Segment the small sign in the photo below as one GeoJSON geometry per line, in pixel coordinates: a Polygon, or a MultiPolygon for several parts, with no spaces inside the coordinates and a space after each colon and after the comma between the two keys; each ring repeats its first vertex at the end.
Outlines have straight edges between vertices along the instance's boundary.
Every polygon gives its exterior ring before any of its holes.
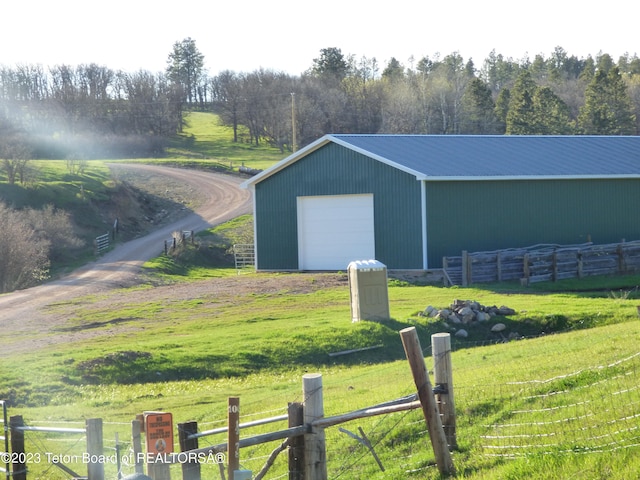
{"type": "Polygon", "coordinates": [[[144,417],[144,427],[146,438],[147,453],[158,454],[173,453],[173,422],[171,413],[161,412],[145,412],[144,417]]]}

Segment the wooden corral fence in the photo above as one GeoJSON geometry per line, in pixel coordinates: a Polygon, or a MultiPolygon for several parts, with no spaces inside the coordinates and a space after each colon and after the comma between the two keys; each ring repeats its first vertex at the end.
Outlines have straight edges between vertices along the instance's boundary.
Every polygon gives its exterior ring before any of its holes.
{"type": "MultiPolygon", "coordinates": [[[[431,385],[415,326],[399,331],[412,374],[417,394],[335,416],[325,417],[322,378],[319,373],[305,374],[302,379],[303,403],[289,403],[287,414],[240,424],[240,400],[237,396],[228,398],[227,426],[213,430],[199,432],[197,422],[178,423],[179,452],[160,454],[151,452],[149,438],[146,443],[147,453],[143,452],[141,439],[144,422],[141,415],[132,422],[132,451],[128,458],[135,458],[135,472],[142,475],[146,463],[146,474],[154,480],[170,480],[170,464],[180,464],[183,480],[201,480],[201,462],[210,463],[211,457],[217,463],[221,480],[263,479],[280,453],[288,449],[289,480],[327,480],[326,429],[357,419],[417,409],[422,409],[438,470],[444,475],[456,474],[450,451],[457,448],[455,421],[455,408],[452,376],[450,335],[446,333],[435,334],[431,337],[435,376],[435,387],[431,385]],[[272,452],[259,472],[239,470],[241,449],[274,441],[282,441],[272,452]],[[253,436],[241,437],[241,431],[253,426],[285,421],[289,422],[287,428],[253,436]],[[227,442],[198,448],[198,439],[211,435],[227,433],[227,442]]],[[[11,459],[22,460],[26,458],[24,446],[24,432],[32,430],[64,433],[85,434],[87,438],[87,459],[96,458],[99,462],[87,465],[87,476],[81,476],[64,465],[56,465],[74,478],[90,480],[105,480],[104,465],[99,461],[103,456],[102,419],[87,420],[85,429],[47,429],[25,426],[20,415],[10,419],[11,445],[11,459]]],[[[7,478],[26,480],[28,469],[26,462],[7,464],[7,478]]],[[[370,442],[367,447],[378,463],[380,462],[370,442]]],[[[149,416],[166,415],[159,412],[146,412],[149,416]]],[[[367,436],[361,431],[362,438],[357,439],[367,443],[367,436]]]]}
{"type": "Polygon", "coordinates": [[[623,242],[613,244],[597,245],[589,243],[574,245],[540,245],[524,248],[471,253],[464,251],[461,256],[443,257],[443,270],[448,284],[465,286],[475,283],[482,283],[518,280],[525,284],[546,281],[554,281],[570,278],[580,278],[596,275],[626,274],[640,271],[640,241],[623,242]]]}

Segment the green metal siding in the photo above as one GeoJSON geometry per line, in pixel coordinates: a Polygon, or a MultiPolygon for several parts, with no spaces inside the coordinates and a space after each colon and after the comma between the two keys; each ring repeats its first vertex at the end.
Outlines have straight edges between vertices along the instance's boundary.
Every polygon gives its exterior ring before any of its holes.
{"type": "Polygon", "coordinates": [[[527,246],[543,243],[573,244],[587,242],[589,238],[595,243],[609,243],[640,238],[640,217],[637,212],[640,204],[640,180],[628,179],[596,180],[572,180],[432,182],[427,183],[426,192],[429,267],[434,268],[442,266],[442,257],[446,255],[459,255],[464,249],[470,252],[527,246]]]}
{"type": "Polygon", "coordinates": [[[298,269],[298,252],[296,200],[298,196],[363,194],[372,193],[374,197],[374,217],[376,258],[390,268],[422,268],[422,256],[420,184],[415,177],[363,155],[335,144],[330,143],[265,179],[255,185],[255,213],[258,268],[263,270],[298,269]]]}

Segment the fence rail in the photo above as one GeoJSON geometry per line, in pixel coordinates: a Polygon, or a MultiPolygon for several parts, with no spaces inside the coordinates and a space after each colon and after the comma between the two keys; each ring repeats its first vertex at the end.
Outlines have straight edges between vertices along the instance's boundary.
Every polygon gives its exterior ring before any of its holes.
{"type": "Polygon", "coordinates": [[[471,253],[464,251],[461,256],[443,257],[443,268],[448,284],[465,286],[474,283],[482,283],[518,280],[525,284],[546,281],[555,281],[571,278],[581,278],[589,276],[633,273],[640,271],[640,241],[624,242],[619,243],[598,245],[589,243],[574,245],[539,245],[523,248],[471,253]]]}

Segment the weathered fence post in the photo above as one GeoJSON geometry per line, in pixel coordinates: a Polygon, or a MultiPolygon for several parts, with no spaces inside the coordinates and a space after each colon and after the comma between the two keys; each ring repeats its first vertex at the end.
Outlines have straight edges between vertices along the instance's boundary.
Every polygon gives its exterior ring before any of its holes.
{"type": "MultiPolygon", "coordinates": [[[[313,427],[312,432],[304,436],[305,448],[305,476],[306,480],[327,480],[326,449],[325,435],[324,428],[320,427],[313,427]]],[[[303,375],[304,420],[304,424],[311,424],[313,421],[324,417],[322,375],[318,373],[303,375]]]]}
{"type": "Polygon", "coordinates": [[[11,452],[13,452],[11,469],[12,473],[12,479],[17,480],[26,480],[27,476],[26,464],[24,461],[25,457],[24,436],[24,431],[19,428],[25,426],[22,415],[10,416],[9,424],[10,428],[11,452]]]}
{"type": "Polygon", "coordinates": [[[583,279],[583,256],[581,251],[578,251],[577,256],[577,278],[581,279],[582,277],[583,279]]]}
{"type": "MultiPolygon", "coordinates": [[[[303,436],[299,436],[290,438],[288,457],[289,480],[304,480],[305,471],[304,470],[305,462],[304,451],[305,445],[303,436]]],[[[289,403],[288,408],[288,427],[290,428],[299,426],[304,424],[304,411],[302,403],[289,403]]]]}
{"type": "Polygon", "coordinates": [[[132,446],[134,462],[134,469],[135,473],[142,474],[144,473],[144,466],[141,460],[142,454],[142,448],[141,437],[143,421],[136,419],[132,421],[132,446]]]}
{"type": "Polygon", "coordinates": [[[529,285],[530,273],[530,258],[529,253],[525,253],[523,257],[523,275],[524,283],[525,285],[529,285]]]}
{"type": "Polygon", "coordinates": [[[88,476],[88,480],[104,480],[104,462],[99,459],[103,456],[103,428],[102,419],[98,418],[96,419],[86,419],[86,426],[87,452],[89,456],[89,460],[87,464],[88,476]]]}
{"type": "Polygon", "coordinates": [[[432,350],[434,362],[434,382],[438,392],[436,396],[438,403],[445,435],[450,450],[458,449],[456,431],[456,417],[454,397],[453,378],[451,358],[451,341],[449,333],[436,333],[431,336],[432,350]]]}
{"type": "Polygon", "coordinates": [[[415,327],[410,327],[399,331],[402,341],[411,369],[419,398],[425,418],[438,468],[441,474],[455,474],[455,470],[448,447],[440,416],[426,368],[420,342],[415,327]]]}
{"type": "MultiPolygon", "coordinates": [[[[199,448],[198,447],[198,438],[189,438],[190,435],[198,432],[198,423],[192,420],[191,422],[179,423],[178,428],[179,443],[181,452],[185,452],[199,448]]],[[[189,462],[181,462],[183,480],[201,480],[201,467],[199,461],[189,459],[189,462]]]]}
{"type": "Polygon", "coordinates": [[[471,271],[470,260],[469,255],[467,251],[462,251],[462,286],[465,287],[469,285],[471,281],[470,277],[471,271]]]}
{"type": "Polygon", "coordinates": [[[239,442],[239,418],[240,414],[239,405],[239,397],[228,397],[228,440],[227,444],[228,464],[228,480],[234,480],[234,472],[239,469],[239,453],[240,449],[239,442]]]}

